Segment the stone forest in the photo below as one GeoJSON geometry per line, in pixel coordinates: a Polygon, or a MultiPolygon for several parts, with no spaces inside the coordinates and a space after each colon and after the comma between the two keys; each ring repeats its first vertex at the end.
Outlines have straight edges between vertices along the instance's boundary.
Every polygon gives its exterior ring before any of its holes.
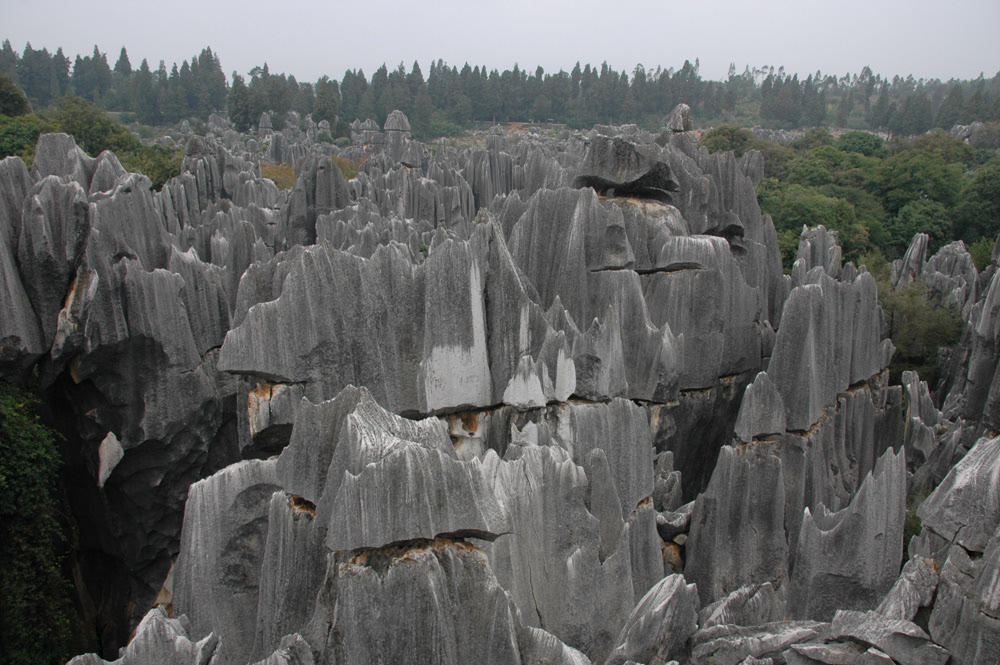
{"type": "Polygon", "coordinates": [[[775,223],[761,211],[755,186],[766,173],[762,152],[708,151],[690,130],[689,107],[680,104],[654,133],[630,124],[518,136],[495,124],[473,148],[416,141],[404,112],[350,125],[350,141],[317,142],[318,124],[296,117],[276,131],[266,116],[250,138],[218,114],[187,140],[180,173],[158,188],[108,150],[92,158],[67,133],[41,133],[29,168],[18,155],[0,161],[0,374],[9,384],[33,388],[60,437],[65,497],[75,520],[70,568],[83,615],[95,629],[98,642],[71,664],[297,665],[390,663],[820,665],[986,665],[1000,660],[1000,246],[981,270],[960,240],[934,248],[922,232],[886,271],[889,292],[917,283],[962,321],[958,345],[941,352],[933,384],[913,370],[890,376],[895,349],[875,274],[845,257],[838,232],[820,225],[802,228],[790,274],[785,274],[775,223]],[[261,172],[266,163],[294,165],[294,184],[283,190],[261,172]],[[359,166],[346,178],[339,158],[359,166]]]}

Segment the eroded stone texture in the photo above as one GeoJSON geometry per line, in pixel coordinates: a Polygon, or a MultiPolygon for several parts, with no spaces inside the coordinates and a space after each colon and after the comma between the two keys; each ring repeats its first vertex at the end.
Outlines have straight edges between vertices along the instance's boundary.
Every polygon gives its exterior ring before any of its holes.
{"type": "Polygon", "coordinates": [[[831,512],[821,503],[813,512],[807,507],[800,531],[788,599],[788,610],[791,617],[829,620],[838,609],[873,610],[894,584],[898,574],[901,555],[905,506],[906,478],[904,454],[889,451],[880,460],[873,474],[866,478],[849,505],[840,511],[831,512]]]}
{"type": "Polygon", "coordinates": [[[605,663],[618,665],[631,661],[646,663],[655,662],[666,662],[685,652],[687,640],[697,629],[697,613],[700,605],[695,585],[686,585],[682,575],[670,575],[662,580],[645,595],[636,606],[618,638],[619,643],[605,663]]]}
{"type": "Polygon", "coordinates": [[[723,448],[708,488],[695,502],[687,545],[686,578],[697,584],[702,603],[707,604],[728,594],[747,584],[768,582],[783,585],[788,576],[788,550],[784,524],[785,512],[784,481],[781,462],[772,444],[754,444],[736,447],[728,446],[723,448]]]}

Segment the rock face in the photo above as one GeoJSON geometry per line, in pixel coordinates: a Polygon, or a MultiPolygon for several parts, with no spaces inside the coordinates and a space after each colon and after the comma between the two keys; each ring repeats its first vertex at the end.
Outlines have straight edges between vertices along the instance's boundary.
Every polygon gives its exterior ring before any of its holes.
{"type": "Polygon", "coordinates": [[[879,461],[873,474],[866,478],[849,505],[840,511],[831,514],[821,503],[814,514],[807,508],[799,533],[799,539],[789,593],[788,611],[792,615],[820,620],[831,619],[837,609],[867,608],[877,604],[889,591],[897,577],[901,558],[905,501],[905,461],[903,452],[896,454],[888,450],[879,461]]]}
{"type": "Polygon", "coordinates": [[[489,130],[484,148],[427,147],[413,140],[404,114],[353,124],[351,146],[322,144],[310,118],[275,133],[269,114],[259,118],[258,137],[246,142],[219,117],[209,121],[214,137],[190,137],[180,175],[153,193],[148,178],[126,172],[113,154],[87,157],[66,134],[41,137],[31,173],[16,157],[0,162],[0,376],[37,385],[67,442],[67,493],[80,525],[79,575],[105,657],[127,662],[278,663],[391,662],[617,663],[896,662],[986,662],[997,658],[996,449],[997,415],[996,266],[979,276],[962,248],[952,244],[928,260],[919,236],[895,272],[897,289],[918,278],[965,317],[964,349],[948,356],[943,386],[889,386],[889,358],[874,278],[842,260],[835,232],[806,228],[792,276],[783,275],[774,223],[759,211],[754,185],[764,171],[760,155],[709,154],[694,144],[682,106],[659,137],[634,127],[602,127],[557,139],[508,140],[501,127],[489,130]],[[911,563],[900,573],[908,472],[927,497],[911,563]],[[297,181],[289,192],[260,177],[260,159],[296,165],[297,181]],[[334,157],[354,159],[359,173],[347,181],[334,157]],[[177,620],[149,607],[170,602],[177,620]]]}

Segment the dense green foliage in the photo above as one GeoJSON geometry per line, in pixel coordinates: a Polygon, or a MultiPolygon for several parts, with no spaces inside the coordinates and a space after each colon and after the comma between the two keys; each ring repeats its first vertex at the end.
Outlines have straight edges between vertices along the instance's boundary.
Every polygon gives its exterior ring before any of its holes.
{"type": "Polygon", "coordinates": [[[750,149],[761,150],[765,159],[765,177],[758,183],[757,192],[762,211],[773,217],[786,270],[790,269],[796,255],[798,238],[803,226],[823,225],[838,232],[845,259],[857,262],[860,256],[876,250],[891,259],[901,257],[916,232],[928,233],[931,253],[953,240],[964,240],[968,246],[980,239],[990,252],[1000,230],[1000,158],[992,151],[979,151],[939,130],[909,139],[894,139],[887,143],[877,135],[858,131],[845,132],[835,139],[825,128],[813,129],[788,147],[754,139],[748,130],[724,125],[705,134],[702,142],[710,151],[733,150],[738,154],[750,149]]]}
{"type": "Polygon", "coordinates": [[[978,271],[981,272],[987,268],[992,262],[992,253],[995,246],[995,240],[992,240],[988,237],[983,237],[969,246],[969,252],[978,271]]]}
{"type": "Polygon", "coordinates": [[[54,132],[65,132],[72,135],[79,146],[92,156],[96,156],[105,150],[112,150],[126,169],[132,172],[138,171],[149,177],[156,188],[160,188],[169,179],[179,174],[184,152],[159,146],[145,146],[123,125],[111,117],[108,113],[78,97],[67,96],[56,100],[53,111],[42,117],[32,114],[11,118],[0,115],[0,159],[12,155],[21,156],[30,167],[38,137],[41,133],[54,132]]]}
{"type": "Polygon", "coordinates": [[[891,266],[884,256],[876,250],[860,258],[875,279],[878,289],[878,297],[886,319],[888,337],[892,340],[896,350],[889,368],[891,382],[897,384],[901,382],[902,371],[915,370],[933,389],[938,379],[938,348],[955,346],[959,341],[962,329],[962,321],[959,311],[942,303],[939,297],[932,293],[925,282],[918,280],[898,290],[893,290],[890,281],[891,266]]]}
{"type": "Polygon", "coordinates": [[[27,98],[21,90],[11,79],[6,73],[0,71],[0,115],[9,116],[20,116],[29,113],[31,109],[27,98]]]}
{"type": "Polygon", "coordinates": [[[728,151],[733,151],[736,157],[740,157],[756,143],[753,133],[746,129],[733,125],[722,125],[709,131],[702,137],[701,144],[711,152],[728,151]]]}
{"type": "Polygon", "coordinates": [[[347,70],[340,80],[323,75],[316,83],[298,82],[294,76],[269,72],[267,64],[252,69],[241,87],[235,77],[229,89],[217,55],[209,48],[169,70],[163,61],[155,71],[145,60],[134,70],[123,47],[113,68],[96,45],[92,54],[70,61],[59,48],[54,55],[27,45],[19,55],[7,40],[0,49],[0,68],[20,85],[37,110],[70,92],[113,111],[131,111],[145,124],[173,123],[192,116],[204,119],[210,113],[228,108],[238,128],[257,122],[262,112],[270,111],[275,129],[282,128],[287,110],[330,120],[334,135],[344,135],[345,126],[334,126],[332,116],[344,121],[372,118],[381,124],[394,108],[406,112],[417,138],[428,138],[475,121],[557,121],[580,127],[601,123],[637,123],[652,130],[658,129],[664,115],[679,102],[690,104],[697,119],[706,124],[762,125],[785,128],[831,125],[853,129],[885,129],[897,134],[918,134],[934,126],[949,128],[956,123],[1000,120],[1000,75],[968,81],[881,77],[866,67],[858,74],[839,76],[816,72],[802,80],[778,67],[746,68],[739,74],[734,64],[722,82],[702,79],[698,62],[685,61],[679,68],[646,69],[641,63],[630,72],[578,63],[570,71],[546,72],[541,68],[500,70],[466,64],[461,67],[433,61],[426,75],[415,61],[408,71],[402,63],[394,70],[382,65],[368,78],[362,70],[347,70]]]}
{"type": "Polygon", "coordinates": [[[65,540],[59,519],[57,485],[60,463],[53,433],[39,423],[33,412],[33,399],[0,381],[0,662],[11,665],[47,663],[63,664],[72,653],[70,588],[60,571],[60,561],[66,550],[65,540]]]}
{"type": "Polygon", "coordinates": [[[15,155],[22,157],[30,167],[32,155],[39,136],[43,133],[58,131],[58,126],[54,123],[43,119],[33,114],[14,117],[0,116],[0,158],[15,155]]]}

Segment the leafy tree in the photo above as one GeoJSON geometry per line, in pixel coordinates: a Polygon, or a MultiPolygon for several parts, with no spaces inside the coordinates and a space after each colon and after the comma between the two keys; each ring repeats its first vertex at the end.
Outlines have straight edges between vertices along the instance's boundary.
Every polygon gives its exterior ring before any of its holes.
{"type": "Polygon", "coordinates": [[[31,108],[27,98],[23,92],[6,73],[0,71],[0,115],[12,117],[24,115],[30,112],[31,108]]]}
{"type": "Polygon", "coordinates": [[[184,157],[184,150],[170,149],[163,146],[143,146],[134,150],[121,153],[117,155],[124,168],[131,172],[139,172],[150,178],[153,188],[158,190],[170,179],[179,175],[184,157]]]}
{"type": "Polygon", "coordinates": [[[796,155],[794,150],[790,147],[766,141],[757,141],[753,144],[753,148],[761,152],[764,158],[764,177],[782,180],[787,177],[790,163],[794,160],[796,155]]]}
{"type": "Polygon", "coordinates": [[[68,96],[57,101],[54,117],[63,131],[72,135],[80,146],[91,156],[96,156],[104,150],[109,149],[118,153],[137,149],[141,144],[125,127],[110,117],[101,109],[78,97],[68,96]]]}
{"type": "Polygon", "coordinates": [[[430,129],[430,125],[434,111],[433,106],[426,84],[421,84],[418,89],[414,101],[414,111],[411,121],[415,136],[420,139],[430,138],[427,135],[430,129]]]}
{"type": "Polygon", "coordinates": [[[969,147],[979,150],[991,152],[990,158],[995,156],[995,151],[1000,149],[1000,124],[993,122],[989,123],[985,123],[974,130],[969,140],[969,147]]]}
{"type": "Polygon", "coordinates": [[[953,346],[958,343],[962,329],[962,321],[959,313],[942,303],[939,298],[933,295],[925,282],[919,279],[900,290],[880,295],[880,300],[887,320],[889,336],[897,350],[890,365],[890,383],[900,383],[902,371],[914,370],[931,386],[936,386],[938,378],[938,348],[953,346]]]}
{"type": "Polygon", "coordinates": [[[812,129],[808,131],[793,142],[791,147],[797,150],[811,150],[826,145],[833,145],[835,141],[834,137],[827,128],[820,127],[812,129]]]}
{"type": "Polygon", "coordinates": [[[891,131],[898,134],[907,135],[914,135],[926,132],[933,126],[933,116],[930,101],[925,93],[921,92],[906,98],[904,104],[890,119],[888,125],[891,131]]]}
{"type": "Polygon", "coordinates": [[[735,125],[722,125],[707,132],[701,139],[701,145],[708,149],[710,153],[732,150],[738,158],[754,146],[755,140],[753,133],[749,130],[735,125]]]}
{"type": "Polygon", "coordinates": [[[34,399],[0,381],[0,643],[3,647],[2,661],[13,665],[43,663],[62,664],[71,656],[71,623],[70,586],[60,573],[60,560],[66,549],[65,537],[59,521],[57,481],[61,464],[53,433],[38,422],[33,412],[34,399]]]}
{"type": "Polygon", "coordinates": [[[951,136],[942,129],[935,130],[907,140],[901,141],[897,139],[893,141],[892,148],[897,151],[901,149],[919,150],[940,155],[947,164],[959,164],[965,167],[971,166],[975,160],[974,150],[965,142],[951,136]]]}
{"type": "Polygon", "coordinates": [[[170,178],[179,174],[183,155],[162,147],[144,145],[121,124],[112,118],[103,110],[78,97],[67,96],[57,101],[54,116],[60,130],[71,134],[79,145],[91,156],[96,156],[104,150],[113,150],[125,168],[131,171],[139,171],[150,177],[154,187],[159,188],[170,178]]]}
{"type": "Polygon", "coordinates": [[[851,111],[853,110],[855,102],[854,101],[853,91],[849,91],[846,95],[842,95],[838,104],[837,113],[837,118],[836,122],[838,127],[847,127],[851,111]]]}
{"type": "Polygon", "coordinates": [[[947,210],[941,203],[923,199],[916,199],[909,202],[900,209],[896,217],[892,219],[888,225],[888,230],[891,244],[895,247],[899,254],[903,254],[915,234],[921,232],[927,233],[929,237],[929,253],[934,253],[950,240],[952,229],[951,218],[947,210]]]}
{"type": "Polygon", "coordinates": [[[962,168],[956,164],[948,164],[940,154],[921,150],[909,150],[895,154],[883,161],[877,170],[871,185],[874,193],[882,198],[887,212],[891,215],[896,215],[903,206],[916,199],[926,199],[940,203],[949,209],[956,204],[961,195],[962,183],[962,168]]]}
{"type": "Polygon", "coordinates": [[[995,246],[996,240],[987,237],[983,237],[970,245],[968,250],[978,271],[982,272],[991,264],[993,250],[995,246]]]}
{"type": "Polygon", "coordinates": [[[882,138],[869,132],[857,131],[843,133],[836,141],[836,147],[843,152],[856,153],[871,157],[887,157],[888,151],[882,138]]]}
{"type": "Polygon", "coordinates": [[[833,177],[820,159],[805,157],[796,160],[791,166],[786,181],[789,183],[802,185],[816,187],[833,183],[833,177]]]}
{"type": "Polygon", "coordinates": [[[63,96],[69,92],[70,84],[70,61],[64,54],[61,46],[52,57],[52,65],[54,81],[54,85],[51,91],[53,98],[63,96]]]}
{"type": "Polygon", "coordinates": [[[21,156],[29,166],[38,137],[43,133],[58,131],[57,126],[44,120],[32,114],[15,117],[0,116],[0,159],[10,156],[21,156]]]}
{"type": "Polygon", "coordinates": [[[1000,160],[995,160],[979,168],[973,177],[966,185],[962,194],[962,199],[955,212],[955,236],[965,240],[967,244],[982,237],[995,239],[1000,232],[1000,160]]]}

